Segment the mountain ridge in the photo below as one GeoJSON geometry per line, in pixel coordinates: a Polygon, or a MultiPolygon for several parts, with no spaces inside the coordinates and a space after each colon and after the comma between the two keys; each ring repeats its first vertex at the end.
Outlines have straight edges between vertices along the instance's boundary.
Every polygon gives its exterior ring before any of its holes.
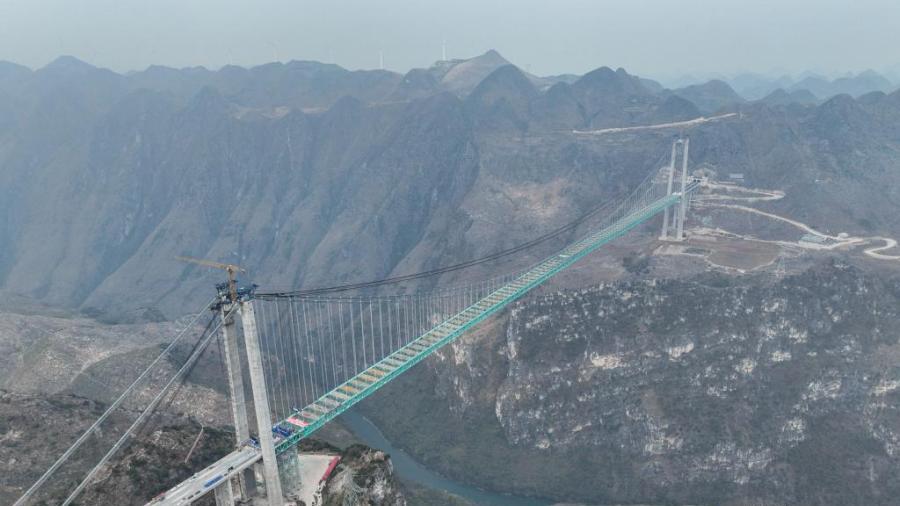
{"type": "MultiPolygon", "coordinates": [[[[661,164],[672,130],[630,135],[630,144],[575,136],[571,131],[665,123],[695,119],[706,112],[674,92],[655,92],[623,69],[599,68],[569,84],[563,81],[542,89],[522,70],[507,64],[491,72],[465,97],[428,85],[427,72],[422,94],[397,101],[380,99],[394,91],[387,85],[368,93],[323,93],[315,86],[269,95],[275,79],[248,76],[236,68],[221,72],[263,81],[242,91],[207,85],[188,97],[166,90],[132,89],[123,78],[64,59],[58,71],[74,66],[78,77],[59,78],[51,72],[29,74],[24,81],[41,80],[42,86],[0,85],[0,109],[12,111],[0,128],[0,210],[8,219],[0,223],[0,287],[62,306],[122,315],[135,313],[123,306],[122,293],[136,294],[139,301],[173,317],[186,301],[204,298],[216,275],[181,266],[171,259],[183,254],[235,262],[250,267],[257,282],[285,288],[364,280],[446,264],[494,251],[488,238],[505,234],[503,242],[525,241],[538,230],[564,224],[589,203],[623,192],[661,164]],[[520,194],[525,183],[536,199],[499,201],[491,195],[520,194]],[[246,105],[267,95],[280,97],[260,108],[246,105]]],[[[883,189],[893,185],[891,148],[898,143],[899,102],[896,93],[855,99],[845,95],[806,109],[754,102],[741,105],[741,119],[695,127],[691,162],[716,167],[723,173],[742,172],[757,185],[797,185],[792,197],[774,205],[794,213],[809,213],[823,207],[801,197],[818,177],[846,177],[847,195],[827,195],[849,212],[828,217],[838,226],[852,228],[863,222],[891,233],[895,227],[851,201],[853,195],[869,192],[867,199],[888,210],[894,205],[883,189]],[[764,132],[789,131],[794,145],[764,132]],[[847,167],[870,166],[865,175],[847,167]]],[[[280,75],[286,67],[298,74],[319,69],[319,64],[274,65],[258,71],[257,76],[280,75]]],[[[338,72],[339,90],[358,89],[360,74],[338,72]]]]}

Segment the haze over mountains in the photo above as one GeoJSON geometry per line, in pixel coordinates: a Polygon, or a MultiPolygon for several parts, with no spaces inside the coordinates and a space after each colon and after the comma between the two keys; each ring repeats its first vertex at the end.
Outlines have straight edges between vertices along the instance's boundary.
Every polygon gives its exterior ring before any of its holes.
{"type": "Polygon", "coordinates": [[[743,172],[755,183],[798,187],[782,204],[800,213],[819,212],[822,198],[836,203],[834,225],[894,230],[896,172],[900,95],[873,92],[857,99],[842,94],[816,106],[802,91],[774,93],[762,101],[747,102],[720,80],[670,91],[625,71],[601,67],[582,76],[537,77],[526,74],[492,51],[473,59],[444,62],[401,75],[385,71],[349,71],[333,65],[310,62],[274,63],[248,69],[228,67],[218,70],[152,68],[123,76],[65,56],[36,72],[10,63],[0,64],[0,216],[0,287],[53,304],[140,319],[144,307],[173,317],[190,301],[204,300],[215,276],[172,260],[182,254],[237,262],[251,269],[254,281],[279,287],[309,286],[384,276],[473,257],[533,237],[535,231],[564,223],[592,204],[634,186],[660,160],[671,132],[643,135],[619,143],[573,135],[572,131],[688,120],[717,112],[742,111],[742,120],[700,127],[694,131],[693,163],[726,173],[743,172]],[[846,182],[841,192],[816,184],[820,180],[846,182]],[[804,199],[804,187],[823,194],[818,202],[804,199]],[[528,194],[525,200],[498,196],[528,194]]]}
{"type": "Polygon", "coordinates": [[[900,76],[892,72],[881,74],[871,69],[857,73],[848,73],[842,76],[831,78],[812,72],[802,72],[799,76],[751,73],[741,73],[730,77],[720,76],[704,79],[691,76],[685,76],[665,82],[674,88],[683,88],[713,81],[725,82],[745,100],[758,100],[780,90],[790,93],[809,92],[817,100],[824,100],[839,94],[847,94],[856,97],[875,91],[888,93],[900,87],[900,76]]]}

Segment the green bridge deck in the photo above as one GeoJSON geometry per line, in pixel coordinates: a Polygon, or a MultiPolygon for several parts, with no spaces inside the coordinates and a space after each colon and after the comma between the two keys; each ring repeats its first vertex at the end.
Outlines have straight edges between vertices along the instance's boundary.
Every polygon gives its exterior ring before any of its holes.
{"type": "MultiPolygon", "coordinates": [[[[298,427],[292,436],[281,441],[276,448],[278,453],[284,452],[360,401],[371,395],[380,388],[442,347],[451,342],[475,325],[519,298],[557,273],[565,269],[600,247],[625,234],[667,208],[678,203],[681,197],[678,193],[664,197],[592,234],[539,263],[519,276],[435,327],[408,344],[382,359],[347,381],[333,389],[295,414],[308,424],[304,427],[298,427]]],[[[698,185],[694,182],[687,190],[693,191],[698,185]]]]}

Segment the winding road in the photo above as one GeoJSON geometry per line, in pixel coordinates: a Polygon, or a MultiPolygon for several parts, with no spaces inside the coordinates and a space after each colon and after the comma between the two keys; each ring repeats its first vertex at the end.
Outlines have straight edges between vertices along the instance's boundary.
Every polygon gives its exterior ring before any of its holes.
{"type": "MultiPolygon", "coordinates": [[[[900,255],[888,255],[880,252],[897,248],[898,240],[881,236],[865,237],[850,236],[846,234],[830,235],[815,229],[806,224],[784,216],[764,211],[748,206],[736,204],[720,203],[720,201],[734,201],[757,202],[778,200],[784,198],[785,193],[778,190],[769,190],[741,187],[736,185],[713,182],[706,182],[703,187],[714,189],[723,189],[727,191],[739,191],[754,194],[758,196],[737,196],[725,194],[713,194],[699,195],[694,199],[696,207],[707,208],[723,208],[756,214],[775,220],[790,224],[808,234],[814,235],[834,242],[827,244],[821,244],[803,241],[792,242],[784,241],[766,241],[815,250],[829,250],[860,245],[883,241],[883,245],[866,248],[863,253],[872,258],[891,261],[900,261],[900,255]]],[[[739,234],[734,234],[749,239],[758,240],[739,234]]]]}
{"type": "Polygon", "coordinates": [[[690,120],[657,124],[625,127],[619,127],[591,130],[573,130],[572,133],[579,135],[602,135],[606,134],[650,130],[674,128],[684,128],[696,126],[702,124],[740,116],[739,113],[728,113],[715,116],[707,117],[701,117],[690,120]]]}

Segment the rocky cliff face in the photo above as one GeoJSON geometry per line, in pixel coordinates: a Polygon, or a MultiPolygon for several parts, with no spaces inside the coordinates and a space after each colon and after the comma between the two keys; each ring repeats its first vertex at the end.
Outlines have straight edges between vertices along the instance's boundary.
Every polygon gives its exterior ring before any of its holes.
{"type": "Polygon", "coordinates": [[[323,496],[323,506],[365,505],[378,506],[404,506],[408,503],[393,475],[393,470],[389,456],[379,451],[359,445],[354,445],[347,448],[342,454],[342,460],[326,487],[323,496]]]}
{"type": "Polygon", "coordinates": [[[457,342],[416,381],[427,384],[418,390],[438,394],[450,407],[441,414],[417,418],[417,424],[432,424],[433,438],[402,435],[385,408],[399,409],[388,392],[373,410],[387,432],[423,454],[443,448],[445,455],[430,461],[466,478],[505,489],[600,503],[657,502],[748,505],[753,504],[892,504],[900,485],[893,471],[900,463],[900,412],[897,408],[900,380],[895,360],[900,352],[900,333],[896,328],[900,281],[879,279],[840,262],[820,266],[782,280],[705,275],[682,280],[634,281],[542,295],[519,304],[489,330],[457,342]],[[510,460],[504,471],[492,468],[500,464],[491,454],[510,460]],[[477,440],[472,444],[454,439],[458,436],[477,440]]]}

